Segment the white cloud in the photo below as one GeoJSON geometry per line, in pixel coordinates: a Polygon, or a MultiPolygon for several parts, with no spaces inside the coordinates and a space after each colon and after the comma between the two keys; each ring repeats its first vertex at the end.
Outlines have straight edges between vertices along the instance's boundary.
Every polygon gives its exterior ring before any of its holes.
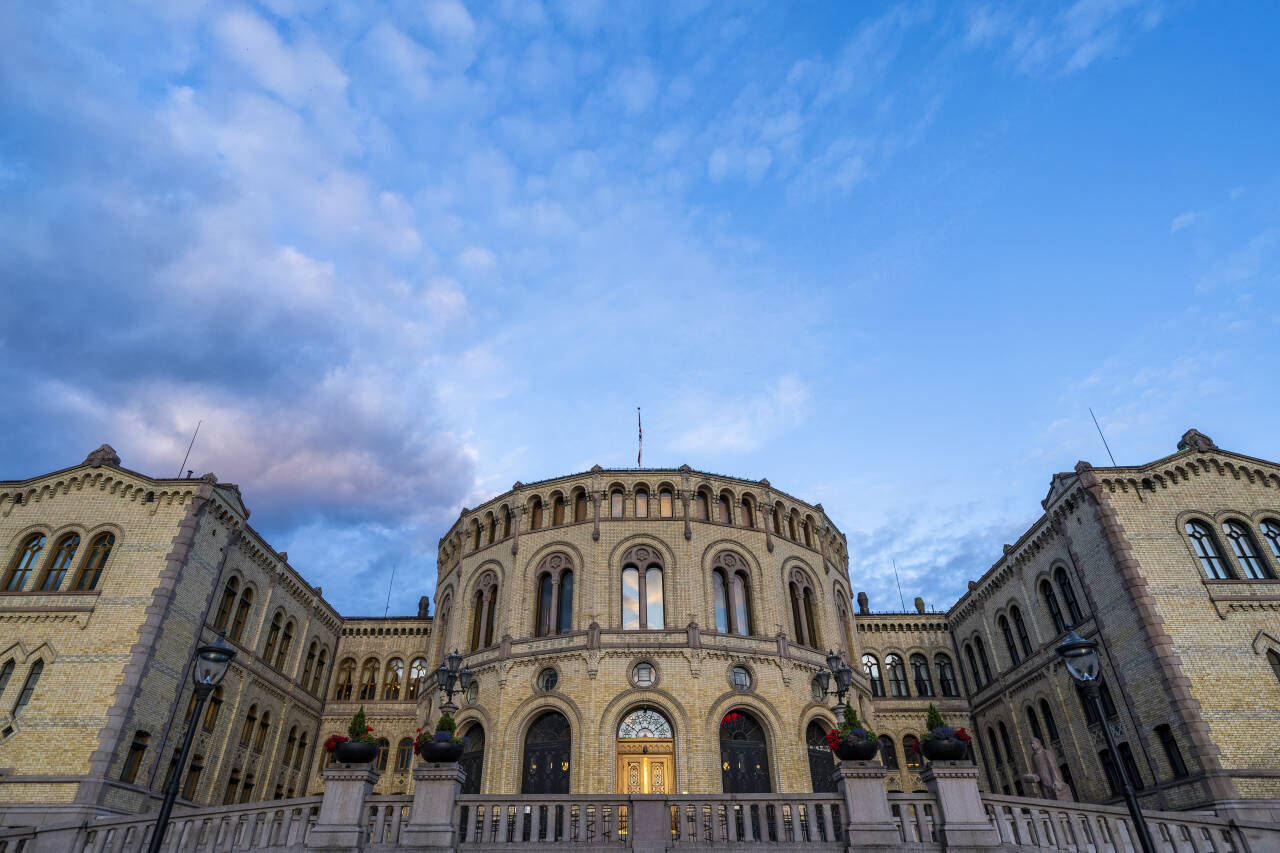
{"type": "Polygon", "coordinates": [[[747,452],[755,449],[802,424],[808,416],[812,394],[806,385],[795,376],[784,375],[773,382],[767,390],[748,395],[733,394],[714,399],[704,395],[689,396],[676,404],[677,423],[694,425],[677,434],[670,444],[673,449],[691,453],[747,452]]]}
{"type": "Polygon", "coordinates": [[[1170,227],[1170,233],[1174,234],[1192,225],[1197,220],[1197,214],[1191,210],[1177,215],[1172,221],[1170,227]]]}
{"type": "Polygon", "coordinates": [[[433,30],[441,37],[463,43],[468,43],[475,37],[476,27],[473,19],[463,4],[457,0],[434,0],[426,6],[427,18],[433,30]]]}
{"type": "Polygon", "coordinates": [[[222,15],[215,25],[215,32],[227,56],[250,72],[262,86],[293,104],[309,101],[331,100],[341,95],[347,84],[346,75],[315,42],[305,38],[293,46],[286,45],[272,26],[260,17],[244,9],[236,9],[222,15]]]}
{"type": "Polygon", "coordinates": [[[772,156],[767,146],[757,145],[749,148],[743,148],[735,146],[720,146],[713,150],[708,161],[708,174],[711,179],[718,182],[733,177],[739,177],[751,182],[759,181],[767,171],[772,161],[772,156]]]}
{"type": "Polygon", "coordinates": [[[486,248],[477,246],[470,246],[463,250],[459,258],[459,263],[462,268],[475,273],[485,273],[493,271],[496,267],[497,263],[496,257],[493,252],[486,248]]]}
{"type": "Polygon", "coordinates": [[[628,113],[635,115],[644,112],[652,103],[658,91],[658,81],[652,69],[646,63],[632,65],[619,71],[613,82],[613,91],[628,113]]]}

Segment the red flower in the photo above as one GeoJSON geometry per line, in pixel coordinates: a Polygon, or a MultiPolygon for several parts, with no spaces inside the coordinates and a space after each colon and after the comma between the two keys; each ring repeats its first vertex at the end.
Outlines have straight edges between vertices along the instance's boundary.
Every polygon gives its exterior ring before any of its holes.
{"type": "Polygon", "coordinates": [[[332,753],[341,744],[347,742],[350,738],[336,734],[332,734],[325,742],[323,746],[324,750],[328,753],[332,753]]]}
{"type": "Polygon", "coordinates": [[[971,737],[964,728],[956,728],[956,737],[963,742],[969,742],[971,739],[971,737]]]}

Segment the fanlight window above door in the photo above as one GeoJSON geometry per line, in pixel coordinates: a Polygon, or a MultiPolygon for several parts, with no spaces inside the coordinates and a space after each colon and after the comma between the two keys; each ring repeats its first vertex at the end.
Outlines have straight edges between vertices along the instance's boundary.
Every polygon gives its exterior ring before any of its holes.
{"type": "Polygon", "coordinates": [[[665,717],[655,710],[647,708],[639,708],[626,716],[619,726],[617,737],[621,739],[642,738],[672,738],[672,729],[665,717]]]}

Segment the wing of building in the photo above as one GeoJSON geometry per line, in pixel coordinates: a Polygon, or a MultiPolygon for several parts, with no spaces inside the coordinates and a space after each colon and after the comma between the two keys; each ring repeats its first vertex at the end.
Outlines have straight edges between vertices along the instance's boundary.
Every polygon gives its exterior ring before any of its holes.
{"type": "Polygon", "coordinates": [[[1117,802],[1119,766],[1139,783],[1144,807],[1221,810],[1280,820],[1280,756],[1258,743],[1280,702],[1280,466],[1227,451],[1192,429],[1169,457],[1136,467],[1093,468],[1086,463],[1052,478],[1041,516],[946,612],[877,613],[849,584],[847,540],[824,510],[761,482],[682,469],[605,470],[600,468],[514,488],[461,515],[438,543],[434,619],[425,600],[414,617],[344,618],[250,526],[239,488],[215,479],[156,479],[127,469],[105,444],[76,467],[0,486],[0,814],[5,825],[154,810],[169,773],[180,772],[185,803],[211,804],[276,799],[320,791],[324,740],[362,707],[380,740],[378,794],[410,791],[413,738],[445,702],[434,671],[455,648],[474,679],[452,697],[459,731],[468,737],[465,792],[504,794],[830,791],[834,783],[823,734],[837,723],[819,679],[831,650],[854,666],[848,699],[879,736],[890,791],[920,790],[918,743],[928,705],[975,735],[973,756],[991,792],[1117,802]],[[1071,629],[1100,643],[1105,686],[1101,716],[1083,703],[1053,649],[1071,629]],[[193,716],[193,650],[221,632],[237,651],[230,673],[201,714],[193,716]],[[187,767],[175,769],[176,750],[190,726],[196,734],[187,767]],[[1116,736],[1116,756],[1104,746],[1103,725],[1116,736]]]}

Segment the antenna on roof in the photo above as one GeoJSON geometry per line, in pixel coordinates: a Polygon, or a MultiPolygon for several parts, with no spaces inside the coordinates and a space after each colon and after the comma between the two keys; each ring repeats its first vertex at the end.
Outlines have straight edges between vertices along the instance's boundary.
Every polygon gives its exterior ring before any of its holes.
{"type": "Polygon", "coordinates": [[[389,583],[386,604],[384,611],[384,618],[386,618],[389,611],[389,606],[396,570],[398,563],[394,564],[389,583]]]}
{"type": "Polygon", "coordinates": [[[181,479],[182,472],[185,468],[192,448],[200,427],[202,420],[199,420],[196,427],[179,470],[177,477],[181,479]]]}
{"type": "Polygon", "coordinates": [[[902,608],[902,612],[907,612],[905,606],[905,599],[903,595],[897,568],[896,567],[896,559],[890,558],[894,569],[895,578],[900,596],[900,603],[902,608]]]}
{"type": "Polygon", "coordinates": [[[1118,467],[1116,462],[1098,422],[1098,421],[1091,408],[1089,408],[1089,411],[1101,438],[1105,448],[1107,451],[1113,467],[1118,467]]]}

